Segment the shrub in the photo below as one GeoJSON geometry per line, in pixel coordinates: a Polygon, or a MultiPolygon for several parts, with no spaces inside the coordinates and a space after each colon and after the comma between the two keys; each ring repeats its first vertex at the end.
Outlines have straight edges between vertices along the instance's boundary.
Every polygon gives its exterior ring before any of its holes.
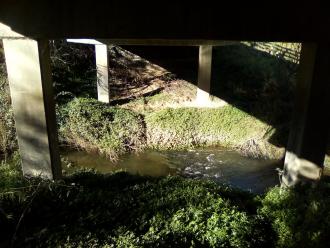
{"type": "Polygon", "coordinates": [[[76,147],[91,151],[97,151],[108,156],[111,159],[117,159],[120,154],[129,151],[138,151],[143,147],[145,142],[144,135],[144,126],[141,117],[132,111],[110,106],[93,99],[81,98],[77,98],[67,104],[60,107],[58,112],[59,126],[59,131],[61,140],[76,147]]]}

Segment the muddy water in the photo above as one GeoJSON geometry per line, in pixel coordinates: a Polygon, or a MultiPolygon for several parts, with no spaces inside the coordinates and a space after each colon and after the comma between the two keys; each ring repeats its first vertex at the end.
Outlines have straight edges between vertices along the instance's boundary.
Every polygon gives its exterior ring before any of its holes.
{"type": "Polygon", "coordinates": [[[222,183],[226,183],[239,188],[257,193],[262,193],[268,188],[274,186],[279,183],[278,174],[276,170],[279,165],[278,161],[271,160],[253,159],[244,157],[236,152],[220,148],[210,148],[206,149],[200,149],[185,151],[161,151],[149,150],[139,154],[128,154],[124,156],[117,162],[112,162],[104,157],[94,154],[78,151],[63,152],[64,157],[73,163],[73,167],[68,170],[81,167],[92,168],[100,172],[105,173],[120,170],[127,171],[128,173],[158,177],[158,176],[179,175],[195,178],[207,178],[222,183]]]}

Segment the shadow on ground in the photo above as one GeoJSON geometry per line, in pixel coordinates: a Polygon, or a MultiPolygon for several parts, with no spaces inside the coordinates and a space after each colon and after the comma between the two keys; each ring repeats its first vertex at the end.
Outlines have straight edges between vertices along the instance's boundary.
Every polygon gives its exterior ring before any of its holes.
{"type": "MultiPolygon", "coordinates": [[[[286,147],[290,123],[293,100],[293,94],[297,65],[281,58],[273,56],[244,45],[232,45],[230,46],[214,47],[213,52],[211,94],[246,112],[264,122],[272,126],[276,131],[271,138],[271,143],[279,147],[286,147]]],[[[125,46],[124,48],[166,69],[180,78],[196,85],[198,68],[198,47],[161,47],[125,46]]]]}

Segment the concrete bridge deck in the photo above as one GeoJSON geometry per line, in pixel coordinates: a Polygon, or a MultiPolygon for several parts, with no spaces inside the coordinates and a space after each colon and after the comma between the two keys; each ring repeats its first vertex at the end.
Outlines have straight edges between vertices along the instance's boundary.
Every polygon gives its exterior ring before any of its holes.
{"type": "Polygon", "coordinates": [[[37,0],[32,1],[24,0],[1,0],[0,21],[16,32],[32,38],[58,39],[63,38],[94,38],[147,40],[145,39],[172,40],[198,40],[202,42],[215,40],[290,41],[330,41],[330,35],[327,30],[330,24],[329,9],[316,1],[303,1],[279,2],[270,6],[243,2],[227,3],[220,6],[212,1],[195,2],[191,1],[160,1],[156,2],[140,1],[114,0],[104,1],[72,0],[68,1],[64,0],[51,1],[37,0]]]}

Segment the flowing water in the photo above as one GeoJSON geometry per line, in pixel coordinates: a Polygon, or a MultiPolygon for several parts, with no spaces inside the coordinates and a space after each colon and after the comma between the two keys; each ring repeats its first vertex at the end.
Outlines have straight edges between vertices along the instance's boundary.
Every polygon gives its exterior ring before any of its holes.
{"type": "Polygon", "coordinates": [[[277,185],[279,182],[277,168],[280,162],[272,160],[254,159],[241,156],[239,153],[221,148],[208,148],[206,149],[200,149],[184,151],[164,151],[148,150],[138,154],[127,154],[121,157],[119,161],[113,162],[104,157],[97,154],[82,152],[84,151],[69,151],[63,152],[63,156],[72,163],[73,167],[66,170],[73,170],[76,168],[92,168],[102,173],[106,173],[121,170],[126,171],[129,173],[155,177],[171,175],[180,175],[185,177],[200,178],[207,178],[220,183],[226,183],[236,187],[256,193],[262,193],[268,188],[277,185]]]}

